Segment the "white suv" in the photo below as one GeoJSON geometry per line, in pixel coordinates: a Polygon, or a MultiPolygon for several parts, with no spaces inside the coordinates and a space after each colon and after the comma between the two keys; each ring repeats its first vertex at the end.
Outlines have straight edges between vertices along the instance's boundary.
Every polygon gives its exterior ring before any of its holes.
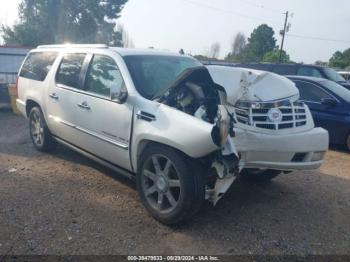
{"type": "MultiPolygon", "coordinates": [[[[22,114],[29,118],[30,134],[34,145],[38,150],[45,151],[53,149],[57,141],[112,169],[131,178],[136,178],[137,186],[143,204],[156,219],[167,224],[177,223],[193,215],[199,208],[205,198],[216,204],[245,166],[248,152],[243,149],[251,148],[248,140],[235,141],[235,133],[242,135],[243,129],[234,127],[237,117],[227,103],[227,88],[213,81],[208,69],[193,58],[160,51],[113,48],[102,45],[70,45],[66,46],[41,46],[29,53],[20,71],[17,84],[18,92],[17,104],[22,114]],[[236,150],[235,143],[249,145],[241,150],[245,158],[240,160],[239,154],[236,150]]],[[[270,167],[279,171],[299,169],[303,167],[316,168],[322,164],[323,153],[327,150],[328,144],[327,132],[322,129],[314,129],[312,125],[308,130],[308,144],[299,150],[297,144],[289,154],[293,157],[297,153],[307,154],[308,159],[301,163],[270,167]]],[[[268,165],[259,166],[257,161],[252,167],[269,169],[268,165]]],[[[279,142],[283,143],[283,137],[279,137],[279,142]]],[[[255,153],[255,158],[263,156],[255,153]]],[[[297,134],[302,137],[304,131],[297,134]]]]}

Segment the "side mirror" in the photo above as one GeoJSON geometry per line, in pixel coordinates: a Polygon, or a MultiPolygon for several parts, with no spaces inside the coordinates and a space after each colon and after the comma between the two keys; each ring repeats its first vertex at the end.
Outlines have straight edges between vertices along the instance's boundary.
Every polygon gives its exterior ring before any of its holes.
{"type": "Polygon", "coordinates": [[[128,95],[128,93],[125,84],[123,84],[121,88],[116,88],[118,87],[113,88],[112,86],[111,95],[111,100],[120,104],[124,103],[125,102],[128,95]]]}
{"type": "Polygon", "coordinates": [[[321,100],[321,104],[322,104],[329,107],[335,107],[337,105],[337,101],[331,98],[324,98],[321,100]]]}

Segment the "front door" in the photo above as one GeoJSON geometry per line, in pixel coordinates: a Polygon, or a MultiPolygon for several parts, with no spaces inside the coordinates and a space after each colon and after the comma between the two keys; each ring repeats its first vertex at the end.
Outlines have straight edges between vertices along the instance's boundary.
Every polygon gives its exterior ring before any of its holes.
{"type": "Polygon", "coordinates": [[[131,165],[129,157],[129,149],[131,128],[132,114],[133,107],[127,101],[121,104],[111,99],[111,90],[121,89],[125,86],[121,73],[118,68],[117,64],[113,58],[105,55],[95,54],[92,57],[88,65],[82,91],[77,94],[76,106],[75,110],[76,114],[76,127],[80,133],[76,141],[76,145],[95,155],[114,164],[118,165],[126,169],[131,169],[131,165]]]}

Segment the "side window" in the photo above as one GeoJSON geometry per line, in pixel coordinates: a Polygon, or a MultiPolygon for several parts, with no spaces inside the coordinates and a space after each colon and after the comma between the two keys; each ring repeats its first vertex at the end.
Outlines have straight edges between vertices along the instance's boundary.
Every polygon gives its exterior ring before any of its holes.
{"type": "Polygon", "coordinates": [[[318,69],[311,67],[300,67],[298,70],[297,75],[306,76],[310,76],[314,77],[323,78],[323,77],[318,69]]]}
{"type": "Polygon", "coordinates": [[[62,60],[56,76],[56,82],[63,85],[76,88],[79,88],[78,83],[79,85],[79,78],[83,63],[85,58],[85,54],[65,54],[62,60]]]}
{"type": "Polygon", "coordinates": [[[316,102],[320,102],[325,98],[330,98],[330,96],[325,92],[321,89],[315,85],[310,83],[298,81],[295,81],[296,85],[299,90],[300,94],[300,99],[306,101],[316,102]]]}
{"type": "Polygon", "coordinates": [[[295,71],[296,71],[294,66],[285,66],[281,65],[281,66],[278,65],[274,67],[272,71],[273,72],[277,74],[284,75],[295,75],[295,71]]]}
{"type": "Polygon", "coordinates": [[[117,65],[113,59],[107,56],[101,55],[94,55],[89,67],[86,78],[85,83],[85,90],[93,93],[108,97],[110,97],[111,89],[120,91],[124,84],[122,76],[117,65]]]}
{"type": "Polygon", "coordinates": [[[34,80],[40,81],[44,81],[55,60],[57,56],[57,52],[36,52],[34,53],[30,53],[26,59],[24,63],[20,73],[20,77],[28,78],[34,80]]]}

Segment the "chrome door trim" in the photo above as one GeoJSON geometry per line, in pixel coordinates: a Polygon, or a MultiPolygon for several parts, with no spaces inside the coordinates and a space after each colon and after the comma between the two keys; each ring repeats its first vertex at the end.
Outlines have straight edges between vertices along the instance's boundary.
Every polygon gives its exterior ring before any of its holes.
{"type": "Polygon", "coordinates": [[[118,141],[116,141],[100,135],[99,134],[83,128],[75,125],[69,122],[63,120],[58,117],[57,117],[50,115],[49,114],[49,118],[52,119],[57,122],[65,125],[75,129],[79,131],[94,137],[108,143],[128,151],[130,145],[122,143],[118,141]]]}

